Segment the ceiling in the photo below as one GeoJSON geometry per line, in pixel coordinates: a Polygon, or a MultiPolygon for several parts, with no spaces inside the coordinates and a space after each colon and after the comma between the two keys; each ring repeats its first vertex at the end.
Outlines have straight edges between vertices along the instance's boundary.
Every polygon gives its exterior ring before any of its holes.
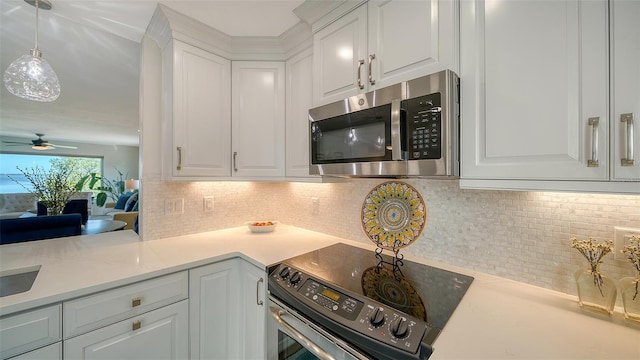
{"type": "MultiPolygon", "coordinates": [[[[57,74],[61,85],[61,94],[55,102],[45,103],[24,100],[9,93],[2,83],[0,97],[0,135],[35,139],[35,133],[44,133],[47,140],[58,143],[73,142],[138,146],[138,130],[139,43],[159,1],[146,0],[108,0],[104,1],[70,0],[52,0],[53,10],[46,11],[40,10],[39,21],[38,48],[57,74]]],[[[164,5],[206,24],[231,36],[277,36],[301,21],[291,12],[304,0],[240,0],[230,1],[208,0],[160,1],[164,5]]],[[[35,8],[22,0],[1,0],[0,5],[0,62],[2,74],[10,63],[34,47],[35,25],[35,8]]]]}

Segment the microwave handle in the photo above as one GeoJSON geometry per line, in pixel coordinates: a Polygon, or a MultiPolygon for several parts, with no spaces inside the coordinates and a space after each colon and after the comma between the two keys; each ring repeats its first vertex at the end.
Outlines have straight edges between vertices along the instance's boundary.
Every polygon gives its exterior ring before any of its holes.
{"type": "Polygon", "coordinates": [[[401,103],[402,102],[398,99],[391,101],[391,134],[392,160],[403,160],[402,153],[402,130],[401,103]]]}

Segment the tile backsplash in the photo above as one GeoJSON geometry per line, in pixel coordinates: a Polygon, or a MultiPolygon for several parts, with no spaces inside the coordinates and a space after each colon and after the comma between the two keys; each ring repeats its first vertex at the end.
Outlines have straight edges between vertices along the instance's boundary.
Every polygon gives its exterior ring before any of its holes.
{"type": "MultiPolygon", "coordinates": [[[[577,293],[572,277],[574,271],[587,265],[585,259],[575,250],[570,248],[570,237],[585,239],[590,236],[599,240],[612,239],[614,226],[640,228],[640,196],[624,195],[472,190],[461,190],[457,180],[437,180],[409,179],[404,181],[418,189],[425,201],[428,212],[426,226],[420,238],[402,252],[571,294],[577,293]]],[[[360,207],[369,191],[384,180],[378,179],[356,179],[349,181],[326,184],[296,183],[202,182],[166,182],[143,180],[143,204],[142,223],[144,240],[155,239],[238,226],[252,220],[278,220],[284,223],[357,241],[368,242],[360,224],[360,207]],[[168,216],[164,214],[164,199],[184,198],[184,214],[168,216]],[[203,197],[214,195],[214,211],[204,212],[203,197]],[[314,214],[311,197],[318,198],[318,213],[314,214]]],[[[635,275],[631,263],[615,260],[611,254],[606,256],[601,268],[602,272],[615,279],[635,275]]]]}

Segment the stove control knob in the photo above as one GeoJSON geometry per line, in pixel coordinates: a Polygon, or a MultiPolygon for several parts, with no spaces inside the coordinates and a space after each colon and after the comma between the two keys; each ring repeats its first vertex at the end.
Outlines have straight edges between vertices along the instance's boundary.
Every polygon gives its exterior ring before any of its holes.
{"type": "Polygon", "coordinates": [[[289,268],[290,267],[285,266],[280,270],[279,274],[282,279],[287,279],[290,273],[289,268]]]}
{"type": "Polygon", "coordinates": [[[296,285],[301,279],[301,275],[300,272],[296,271],[291,277],[289,281],[292,285],[296,285]]]}
{"type": "Polygon", "coordinates": [[[370,324],[374,326],[374,327],[378,327],[385,323],[385,319],[382,307],[379,307],[374,310],[369,319],[370,324]]]}
{"type": "Polygon", "coordinates": [[[408,335],[409,331],[406,319],[402,317],[397,317],[390,325],[390,330],[393,336],[400,339],[405,337],[408,335]]]}

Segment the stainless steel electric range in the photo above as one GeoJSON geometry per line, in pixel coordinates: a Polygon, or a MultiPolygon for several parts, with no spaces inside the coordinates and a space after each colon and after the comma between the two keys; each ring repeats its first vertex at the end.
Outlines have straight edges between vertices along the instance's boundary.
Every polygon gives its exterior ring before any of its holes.
{"type": "Polygon", "coordinates": [[[271,315],[268,322],[268,359],[414,359],[427,359],[433,351],[433,344],[472,282],[472,277],[405,260],[398,253],[384,252],[380,249],[372,251],[340,243],[298,256],[269,267],[269,277],[268,284],[271,315]]]}

